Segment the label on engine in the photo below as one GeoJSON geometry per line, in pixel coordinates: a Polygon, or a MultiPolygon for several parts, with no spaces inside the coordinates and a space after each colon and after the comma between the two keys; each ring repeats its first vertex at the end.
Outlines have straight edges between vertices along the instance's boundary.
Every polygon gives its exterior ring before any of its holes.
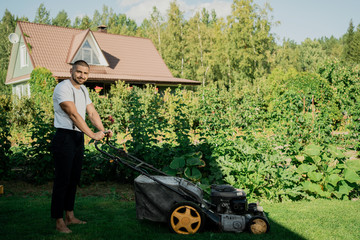
{"type": "Polygon", "coordinates": [[[246,221],[245,216],[237,215],[225,214],[221,214],[221,221],[222,227],[224,231],[235,232],[240,232],[244,231],[246,225],[246,221]]]}

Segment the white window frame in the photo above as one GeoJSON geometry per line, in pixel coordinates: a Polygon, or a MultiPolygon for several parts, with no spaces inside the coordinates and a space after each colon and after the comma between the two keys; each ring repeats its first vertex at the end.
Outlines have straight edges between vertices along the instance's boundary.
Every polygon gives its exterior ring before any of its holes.
{"type": "Polygon", "coordinates": [[[89,65],[105,66],[109,66],[105,58],[102,54],[101,50],[97,44],[92,34],[89,34],[85,39],[81,46],[81,48],[79,49],[72,62],[73,63],[77,60],[84,60],[84,52],[86,51],[90,51],[90,54],[91,62],[88,62],[89,65]],[[96,56],[98,63],[94,63],[94,56],[96,56]],[[87,40],[90,46],[84,46],[87,40]]]}
{"type": "Polygon", "coordinates": [[[26,45],[21,45],[20,48],[20,66],[21,68],[26,67],[29,65],[28,59],[27,48],[26,50],[26,45]]]}

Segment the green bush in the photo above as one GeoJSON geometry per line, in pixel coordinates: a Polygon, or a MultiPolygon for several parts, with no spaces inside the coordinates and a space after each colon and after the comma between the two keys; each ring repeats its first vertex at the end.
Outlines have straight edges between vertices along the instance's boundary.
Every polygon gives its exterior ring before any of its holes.
{"type": "Polygon", "coordinates": [[[13,123],[13,132],[22,136],[16,139],[25,139],[29,141],[19,142],[12,148],[14,153],[11,160],[13,168],[17,170],[13,173],[18,177],[27,181],[39,184],[53,179],[53,163],[50,152],[50,143],[54,133],[53,120],[53,115],[52,94],[57,81],[52,76],[51,72],[43,68],[36,68],[31,74],[30,84],[31,86],[31,98],[25,98],[14,100],[12,115],[13,123]]]}
{"type": "Polygon", "coordinates": [[[9,163],[10,157],[11,152],[10,151],[11,144],[10,139],[10,124],[9,124],[11,108],[11,101],[9,96],[7,95],[0,95],[0,179],[4,179],[8,177],[10,172],[11,166],[9,163]]]}

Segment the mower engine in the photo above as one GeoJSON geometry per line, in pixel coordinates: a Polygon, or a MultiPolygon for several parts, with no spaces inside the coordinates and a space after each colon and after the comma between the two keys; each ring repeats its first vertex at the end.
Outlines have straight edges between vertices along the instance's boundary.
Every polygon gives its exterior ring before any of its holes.
{"type": "Polygon", "coordinates": [[[247,203],[246,193],[242,190],[237,189],[232,186],[228,185],[211,185],[211,202],[213,206],[213,211],[220,215],[221,219],[221,226],[223,231],[238,232],[242,232],[247,229],[254,233],[264,233],[268,231],[269,225],[266,216],[263,211],[262,207],[255,203],[247,203]]]}

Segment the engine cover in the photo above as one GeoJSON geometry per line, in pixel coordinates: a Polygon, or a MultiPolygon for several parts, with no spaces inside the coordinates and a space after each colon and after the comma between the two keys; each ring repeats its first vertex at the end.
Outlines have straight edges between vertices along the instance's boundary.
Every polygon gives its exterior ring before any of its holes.
{"type": "Polygon", "coordinates": [[[238,198],[230,200],[230,205],[232,212],[234,212],[236,214],[243,214],[247,212],[248,210],[248,206],[247,199],[245,198],[238,198]]]}
{"type": "Polygon", "coordinates": [[[234,232],[243,232],[246,226],[246,216],[227,214],[220,214],[221,216],[221,223],[223,231],[234,232]]]}

